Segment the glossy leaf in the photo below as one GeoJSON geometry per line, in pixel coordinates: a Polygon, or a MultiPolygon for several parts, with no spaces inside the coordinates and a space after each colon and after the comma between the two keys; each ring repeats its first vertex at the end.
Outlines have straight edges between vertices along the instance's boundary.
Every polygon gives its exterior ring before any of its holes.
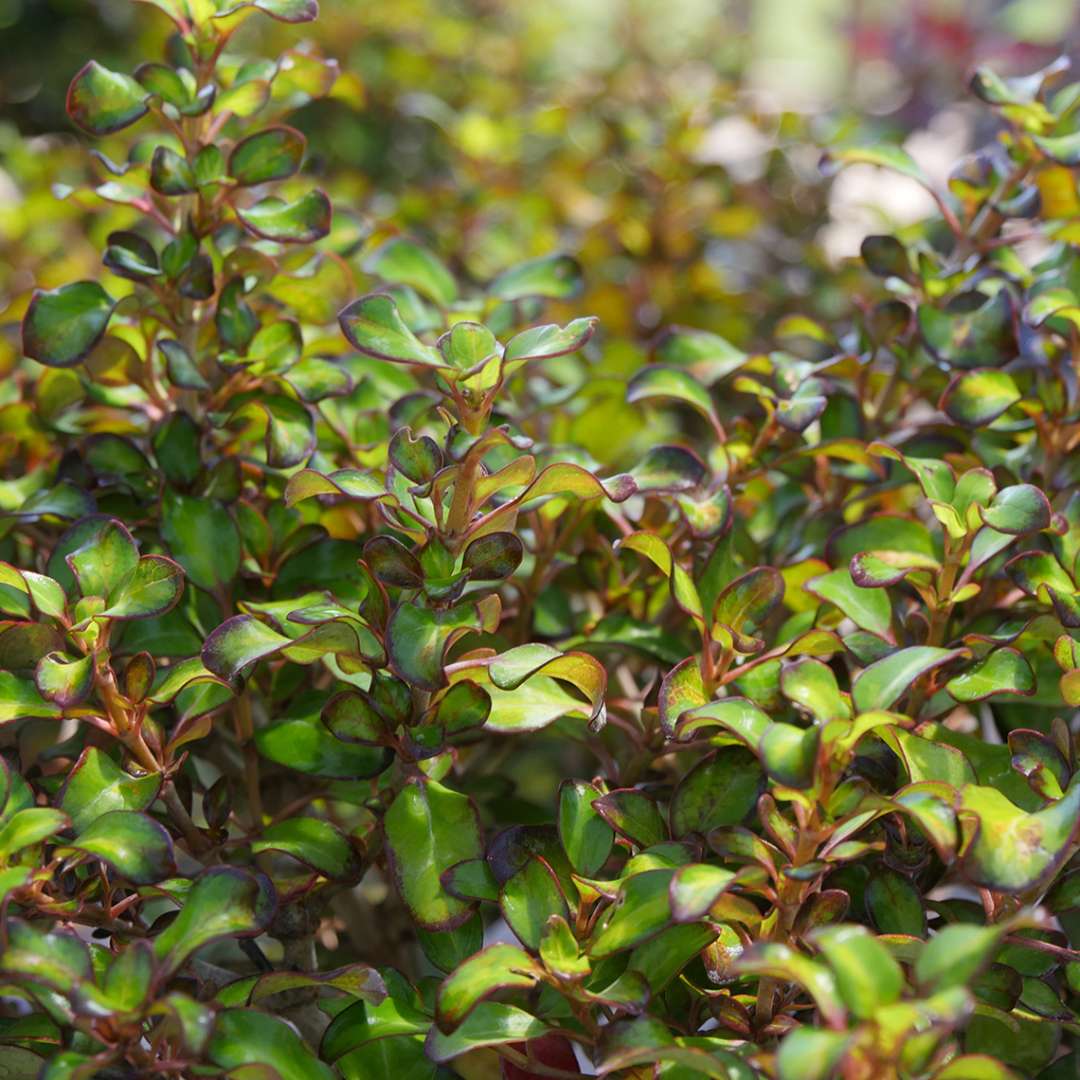
{"type": "Polygon", "coordinates": [[[211,942],[222,938],[255,936],[267,928],[274,911],[274,896],[269,882],[261,876],[233,867],[210,868],[194,881],[178,915],[154,940],[154,954],[169,971],[177,970],[194,951],[211,942]]]}
{"type": "Polygon", "coordinates": [[[316,189],[292,202],[287,202],[275,196],[270,196],[251,206],[237,209],[237,216],[245,227],[257,237],[282,243],[308,243],[321,238],[329,232],[331,220],[331,210],[329,201],[323,193],[316,189]]]}
{"type": "Polygon", "coordinates": [[[938,667],[962,656],[964,651],[924,646],[914,646],[900,650],[869,666],[856,679],[853,685],[853,698],[856,709],[861,712],[877,709],[888,709],[900,699],[917,679],[938,667]]]}
{"type": "Polygon", "coordinates": [[[103,337],[115,306],[113,299],[95,282],[84,281],[47,291],[37,291],[32,298],[23,321],[22,344],[24,355],[50,366],[69,367],[85,359],[103,337]]]}
{"type": "Polygon", "coordinates": [[[148,808],[156,796],[161,784],[161,776],[134,776],[122,770],[106,753],[94,746],[84,751],[67,777],[59,798],[60,808],[70,817],[72,826],[78,834],[93,822],[114,810],[139,811],[148,808]]]}
{"type": "Polygon", "coordinates": [[[349,877],[355,870],[355,859],[349,844],[345,837],[330,823],[314,817],[299,817],[275,823],[263,831],[261,837],[252,844],[253,853],[272,850],[286,853],[326,875],[333,878],[349,877]]]}
{"type": "Polygon", "coordinates": [[[81,128],[91,134],[101,136],[120,130],[139,120],[148,110],[146,90],[132,78],[104,67],[95,61],[90,61],[76,74],[69,87],[67,97],[67,111],[72,120],[81,128]]]}
{"type": "Polygon", "coordinates": [[[537,979],[537,966],[534,960],[520,948],[506,944],[496,944],[477,953],[456,969],[440,986],[437,998],[437,1018],[440,1029],[446,1032],[453,1031],[478,1003],[493,992],[514,987],[531,987],[537,979]]]}
{"type": "Polygon", "coordinates": [[[77,851],[103,860],[121,877],[136,884],[146,884],[161,880],[170,874],[173,863],[172,845],[168,834],[162,826],[145,814],[126,810],[114,810],[96,818],[75,837],[70,846],[77,851]]]}
{"type": "Polygon", "coordinates": [[[451,928],[461,924],[471,913],[470,906],[447,893],[441,883],[441,875],[457,862],[482,856],[477,813],[468,798],[432,781],[408,783],[394,800],[385,818],[386,841],[395,879],[403,900],[419,925],[432,930],[451,928]]]}
{"type": "Polygon", "coordinates": [[[982,369],[958,374],[949,385],[941,399],[941,407],[947,415],[958,423],[972,427],[982,426],[990,423],[1022,399],[1022,395],[1014,380],[1008,373],[994,369],[982,369]]]}
{"type": "Polygon", "coordinates": [[[249,186],[287,178],[299,170],[305,148],[305,140],[299,132],[292,128],[284,126],[276,126],[246,137],[234,146],[228,158],[227,172],[238,184],[249,186]]]}
{"type": "Polygon", "coordinates": [[[291,1026],[281,1019],[256,1010],[230,1009],[222,1012],[217,1018],[207,1053],[214,1065],[229,1069],[259,1063],[267,1065],[280,1080],[332,1080],[334,1074],[330,1067],[319,1061],[291,1026]]]}

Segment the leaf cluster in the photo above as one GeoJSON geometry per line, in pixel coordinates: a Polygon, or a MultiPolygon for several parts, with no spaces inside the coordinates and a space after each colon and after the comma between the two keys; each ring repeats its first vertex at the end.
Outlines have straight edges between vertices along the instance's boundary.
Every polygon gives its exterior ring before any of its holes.
{"type": "Polygon", "coordinates": [[[346,257],[357,236],[305,173],[306,144],[287,112],[333,90],[341,73],[313,52],[256,60],[234,54],[232,34],[247,17],[310,21],[311,0],[159,0],[175,27],[164,59],[123,74],[89,62],[68,91],[70,117],[89,135],[134,134],[123,163],[102,156],[95,198],[130,208],[133,226],[107,235],[102,274],[27,297],[0,502],[0,985],[17,1006],[0,1018],[0,1043],[17,1066],[50,1079],[181,1075],[291,1080],[582,1075],[744,1078],[1062,1078],[1076,1068],[1080,795],[1073,711],[1080,702],[1080,489],[1076,236],[1079,84],[1063,85],[1061,64],[1012,82],[980,70],[971,88],[1001,122],[994,144],[959,164],[942,191],[896,146],[831,147],[824,168],[870,163],[928,186],[940,214],[902,235],[866,238],[858,294],[847,319],[783,318],[771,352],[746,352],[707,328],[669,326],[622,390],[626,406],[678,433],[616,471],[558,436],[560,414],[587,385],[598,320],[557,316],[582,289],[578,262],[557,252],[465,284],[430,250],[402,234],[379,240],[364,263],[377,286],[355,299],[346,257]],[[567,778],[553,791],[529,775],[546,758],[567,778]]]}

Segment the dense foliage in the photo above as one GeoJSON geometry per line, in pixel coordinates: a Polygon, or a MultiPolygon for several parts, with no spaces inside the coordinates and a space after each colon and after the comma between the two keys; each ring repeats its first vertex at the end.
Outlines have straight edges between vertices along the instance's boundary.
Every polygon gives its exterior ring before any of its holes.
{"type": "MultiPolygon", "coordinates": [[[[314,0],[154,0],[175,25],[163,59],[120,73],[91,61],[72,80],[68,115],[102,144],[92,190],[60,192],[109,222],[99,276],[26,293],[0,405],[0,1063],[10,1076],[69,1078],[236,1076],[237,1080],[619,1076],[972,1080],[1076,1076],[1080,945],[1075,707],[1080,705],[1080,266],[1080,91],[1061,63],[1016,81],[980,69],[971,88],[998,126],[992,145],[959,163],[940,191],[897,146],[839,142],[801,205],[818,221],[829,176],[853,164],[895,171],[931,191],[940,213],[898,235],[869,236],[821,310],[798,311],[783,289],[752,310],[776,323],[775,349],[749,353],[705,327],[667,326],[628,380],[597,372],[598,319],[580,313],[583,271],[561,252],[489,267],[462,250],[449,263],[409,236],[372,227],[306,177],[307,142],[289,115],[320,97],[355,95],[348,73],[310,48],[257,59],[234,52],[232,35],[249,17],[308,22],[314,0]],[[655,433],[623,472],[607,464],[655,433]]],[[[626,227],[640,206],[682,205],[677,174],[608,207],[607,224],[626,227]]],[[[659,210],[640,282],[680,293],[659,210]]]]}

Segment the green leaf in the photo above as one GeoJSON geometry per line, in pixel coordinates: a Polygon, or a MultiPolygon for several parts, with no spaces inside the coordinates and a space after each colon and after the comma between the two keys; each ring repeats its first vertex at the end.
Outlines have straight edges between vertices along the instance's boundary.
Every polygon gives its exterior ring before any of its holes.
{"type": "Polygon", "coordinates": [[[141,557],[131,573],[111,592],[109,606],[97,614],[101,617],[126,620],[160,616],[172,608],[179,600],[183,592],[184,582],[184,572],[180,564],[162,555],[146,555],[141,557]]]}
{"type": "Polygon", "coordinates": [[[878,931],[885,934],[903,934],[921,938],[926,936],[926,916],[920,891],[906,876],[888,867],[881,867],[866,884],[865,897],[867,911],[878,931]]]}
{"type": "Polygon", "coordinates": [[[695,490],[705,477],[706,469],[701,460],[692,452],[681,447],[660,445],[650,448],[639,463],[629,472],[616,475],[605,480],[604,484],[609,498],[618,503],[637,493],[685,492],[695,490]]]}
{"type": "Polygon", "coordinates": [[[499,884],[485,859],[469,859],[457,864],[442,873],[441,878],[443,886],[451,895],[467,901],[477,899],[498,902],[499,894],[499,884]]]}
{"type": "Polygon", "coordinates": [[[334,1061],[353,1050],[369,1053],[377,1041],[396,1037],[423,1035],[431,1026],[431,1016],[416,992],[399,973],[388,968],[383,975],[388,996],[377,1004],[359,1002],[337,1014],[325,1033],[320,1049],[323,1059],[334,1061]]]}
{"type": "Polygon", "coordinates": [[[452,685],[439,701],[436,716],[436,723],[442,727],[448,735],[483,726],[489,718],[491,710],[491,698],[489,692],[477,684],[466,680],[452,685]]]}
{"type": "Polygon", "coordinates": [[[180,411],[174,413],[155,430],[153,437],[154,454],[165,477],[174,484],[191,484],[202,470],[199,455],[200,430],[187,413],[180,411]]]}
{"type": "Polygon", "coordinates": [[[597,325],[596,317],[577,318],[563,327],[553,324],[548,324],[527,329],[517,334],[507,343],[503,359],[504,364],[556,357],[572,353],[581,349],[593,335],[597,325]]]}
{"type": "Polygon", "coordinates": [[[1047,496],[1039,489],[1030,484],[1020,484],[1004,488],[995,495],[989,507],[980,510],[984,523],[994,530],[1011,535],[1020,535],[1049,528],[1053,516],[1047,496]]]}
{"type": "Polygon", "coordinates": [[[244,208],[236,207],[236,213],[241,222],[251,233],[260,238],[283,243],[311,243],[328,234],[331,222],[331,205],[325,194],[316,188],[292,202],[287,202],[275,196],[270,196],[251,206],[244,208]]]}
{"type": "Polygon", "coordinates": [[[662,681],[658,698],[658,705],[661,725],[666,735],[671,736],[675,733],[680,718],[688,711],[706,704],[708,699],[704,689],[699,659],[694,655],[682,661],[669,671],[662,681]]]}
{"type": "Polygon", "coordinates": [[[216,500],[167,491],[162,501],[162,535],[170,550],[193,583],[200,588],[213,592],[230,584],[239,570],[241,555],[240,534],[226,508],[216,500]]]}
{"type": "Polygon", "coordinates": [[[387,648],[395,668],[404,679],[424,689],[436,690],[444,686],[443,659],[449,647],[465,633],[482,629],[482,617],[474,603],[464,602],[447,609],[435,610],[408,603],[400,604],[392,615],[387,632],[387,648]]]}
{"type": "Polygon", "coordinates": [[[350,744],[335,737],[319,719],[324,698],[320,696],[314,706],[302,698],[291,715],[258,730],[255,737],[258,750],[263,757],[287,768],[311,775],[339,779],[359,779],[379,775],[394,759],[393,752],[387,748],[350,744]]]}
{"type": "Polygon", "coordinates": [[[1067,857],[1080,825],[1080,778],[1079,774],[1070,783],[1061,799],[1034,813],[1025,813],[996,788],[970,784],[961,788],[958,815],[962,836],[960,855],[966,875],[972,882],[995,890],[1019,893],[1045,882],[1067,857]]]}
{"type": "Polygon", "coordinates": [[[581,269],[576,260],[567,255],[556,254],[538,258],[521,263],[502,272],[489,284],[488,291],[491,296],[504,301],[514,301],[535,297],[560,300],[571,298],[580,292],[582,285],[581,269]]]}
{"type": "Polygon", "coordinates": [[[471,914],[472,906],[449,895],[442,886],[440,876],[457,862],[481,857],[483,853],[476,810],[468,798],[433,781],[416,780],[407,784],[391,804],[384,821],[387,848],[395,881],[403,899],[417,923],[429,930],[448,929],[462,924],[471,914]]]}
{"type": "Polygon", "coordinates": [[[285,375],[285,380],[305,403],[314,403],[330,398],[343,396],[353,389],[354,381],[347,371],[337,364],[318,357],[307,357],[290,367],[285,375]]]}
{"type": "Polygon", "coordinates": [[[171,838],[163,827],[144,813],[121,809],[111,811],[91,821],[67,847],[103,860],[121,877],[135,884],[149,884],[167,878],[173,872],[173,854],[171,838]]]}
{"type": "Polygon", "coordinates": [[[75,659],[63,653],[55,652],[46,655],[39,660],[35,669],[34,679],[38,690],[46,700],[54,702],[62,708],[67,709],[83,701],[89,694],[93,684],[94,666],[92,653],[75,659]]]}
{"type": "Polygon", "coordinates": [[[223,938],[256,936],[267,928],[274,912],[274,898],[272,888],[266,878],[236,867],[213,867],[196,878],[177,917],[154,939],[154,953],[169,972],[178,970],[193,952],[209,943],[223,938]]]}
{"type": "Polygon", "coordinates": [[[569,780],[564,782],[559,791],[558,826],[560,840],[575,872],[590,878],[600,871],[607,860],[614,843],[614,831],[595,809],[594,802],[603,794],[596,786],[582,781],[569,780]]]}
{"type": "Polygon", "coordinates": [[[161,272],[159,267],[157,255],[153,246],[137,233],[124,231],[110,233],[107,239],[107,246],[103,255],[103,262],[114,274],[136,281],[142,281],[159,276],[161,272]]]}
{"type": "Polygon", "coordinates": [[[466,547],[462,559],[462,571],[468,571],[470,581],[497,581],[511,576],[520,564],[523,557],[523,543],[515,534],[507,532],[489,533],[473,541],[466,547]]]}
{"type": "Polygon", "coordinates": [[[291,368],[299,359],[303,351],[302,331],[297,323],[290,319],[282,319],[262,325],[254,336],[243,359],[247,363],[258,366],[261,371],[276,372],[291,368]]]}
{"type": "Polygon", "coordinates": [[[440,985],[436,1000],[436,1017],[440,1030],[447,1033],[452,1032],[483,999],[500,990],[532,987],[538,978],[539,968],[535,961],[521,949],[509,944],[496,944],[482,950],[465,961],[440,985]]]}
{"type": "Polygon", "coordinates": [[[837,1075],[837,1070],[852,1041],[852,1036],[846,1032],[832,1031],[806,1027],[798,1027],[789,1032],[781,1041],[776,1057],[779,1080],[828,1080],[837,1075]]]}
{"type": "Polygon", "coordinates": [[[963,986],[971,980],[977,972],[994,958],[1006,928],[1001,926],[983,926],[971,924],[952,924],[939,930],[920,951],[914,966],[915,977],[922,987],[937,990],[963,986]]]}
{"type": "Polygon", "coordinates": [[[38,844],[68,826],[68,816],[59,810],[41,807],[31,807],[17,811],[0,826],[0,859],[4,859],[23,849],[38,844]]]}
{"type": "Polygon", "coordinates": [[[441,356],[434,348],[422,343],[405,324],[392,297],[384,293],[373,293],[358,299],[343,309],[339,316],[340,327],[350,344],[364,354],[385,360],[438,367],[446,366],[441,356]]]}
{"type": "Polygon", "coordinates": [[[765,731],[757,749],[762,762],[770,776],[781,783],[792,787],[807,788],[813,783],[816,758],[821,731],[819,727],[804,729],[784,723],[771,723],[765,731]]]}
{"type": "Polygon", "coordinates": [[[758,567],[740,576],[723,590],[715,602],[712,621],[731,635],[737,649],[741,652],[755,652],[764,646],[752,635],[783,599],[785,586],[782,575],[773,567],[758,567]]]}
{"type": "Polygon", "coordinates": [[[454,324],[453,328],[438,339],[437,346],[448,366],[462,372],[477,373],[483,370],[488,361],[499,357],[502,351],[494,335],[486,326],[470,321],[462,321],[454,324]]]}
{"type": "Polygon", "coordinates": [[[312,415],[304,403],[282,395],[259,395],[243,403],[233,414],[234,420],[252,420],[256,427],[266,426],[264,440],[267,464],[273,468],[290,468],[306,461],[314,450],[316,439],[312,415]]]}
{"type": "Polygon", "coordinates": [[[29,717],[58,717],[62,711],[57,704],[44,700],[31,680],[21,679],[7,671],[0,671],[0,724],[29,717]]]}
{"type": "Polygon", "coordinates": [[[628,963],[628,970],[643,974],[654,994],[658,993],[689,963],[708,945],[716,939],[716,932],[706,925],[699,922],[671,926],[632,951],[628,963]]]}
{"type": "Polygon", "coordinates": [[[478,951],[484,943],[484,922],[478,914],[474,914],[453,930],[426,930],[417,926],[416,936],[424,955],[439,971],[452,972],[458,965],[478,951]]]}
{"type": "Polygon", "coordinates": [[[357,868],[356,858],[347,840],[337,828],[324,820],[312,817],[298,817],[275,823],[263,830],[261,837],[252,842],[251,849],[254,854],[269,850],[283,852],[295,858],[330,878],[342,878],[354,876],[357,868]]]}
{"type": "Polygon", "coordinates": [[[68,114],[79,127],[91,134],[101,136],[120,130],[134,123],[148,111],[148,92],[135,80],[121,73],[113,72],[91,59],[75,76],[68,89],[66,106],[68,114]]]}
{"type": "Polygon", "coordinates": [[[194,171],[186,158],[169,147],[160,144],[153,154],[150,171],[150,185],[157,192],[163,195],[173,197],[182,196],[196,191],[197,183],[194,171]]]}
{"type": "Polygon", "coordinates": [[[492,683],[493,716],[489,718],[489,726],[506,731],[516,727],[507,721],[506,710],[521,704],[527,714],[538,705],[541,716],[549,704],[559,709],[552,718],[569,713],[588,716],[592,729],[599,730],[606,718],[604,701],[607,683],[605,669],[594,657],[582,652],[561,652],[547,645],[534,643],[516,647],[492,658],[486,671],[492,683]],[[588,705],[564,693],[554,680],[571,684],[587,699],[588,705]],[[529,683],[528,692],[516,695],[497,691],[515,691],[529,683]]]}
{"type": "Polygon", "coordinates": [[[542,858],[528,858],[524,866],[506,881],[500,894],[500,907],[505,921],[523,944],[534,951],[538,949],[547,922],[553,916],[570,917],[567,902],[553,870],[542,858]]]}
{"type": "Polygon", "coordinates": [[[912,783],[927,781],[938,781],[955,786],[974,781],[976,777],[971,765],[961,751],[946,743],[917,735],[898,727],[884,727],[877,730],[882,738],[902,760],[912,783]]]}
{"type": "Polygon", "coordinates": [[[891,638],[892,611],[888,595],[880,589],[862,587],[855,582],[848,567],[841,567],[826,574],[813,578],[806,583],[805,590],[822,600],[832,604],[845,616],[862,628],[887,639],[891,638]]]}
{"type": "Polygon", "coordinates": [[[672,797],[669,812],[672,835],[679,838],[695,833],[704,837],[714,828],[741,824],[755,806],[764,785],[764,778],[756,757],[750,752],[740,747],[723,747],[697,764],[683,776],[672,797]]]}
{"type": "Polygon", "coordinates": [[[327,475],[323,475],[311,469],[301,469],[293,475],[286,486],[285,497],[286,505],[291,506],[298,502],[321,495],[343,496],[363,501],[387,498],[386,488],[381,480],[373,474],[354,469],[337,470],[327,475]]]}
{"type": "Polygon", "coordinates": [[[693,922],[704,918],[735,878],[735,872],[707,864],[693,863],[679,867],[671,880],[669,890],[672,917],[679,922],[693,922]]]}
{"type": "Polygon", "coordinates": [[[771,722],[767,714],[751,701],[743,698],[726,698],[700,706],[683,715],[678,726],[677,735],[680,740],[687,740],[710,728],[719,727],[732,732],[751,749],[756,749],[771,722]]]}
{"type": "Polygon", "coordinates": [[[830,1027],[845,1027],[845,1011],[833,974],[821,963],[809,958],[786,945],[768,942],[757,943],[737,961],[736,970],[743,973],[774,978],[786,982],[796,982],[805,989],[830,1027]]]}
{"type": "Polygon", "coordinates": [[[916,477],[927,499],[933,501],[949,503],[953,500],[956,487],[955,473],[948,462],[934,458],[913,457],[902,453],[890,445],[882,442],[874,442],[867,447],[869,453],[899,462],[916,477]]]}
{"type": "Polygon", "coordinates": [[[283,1020],[252,1009],[229,1009],[218,1014],[206,1054],[209,1061],[222,1068],[233,1069],[258,1063],[269,1066],[277,1080],[334,1080],[334,1071],[319,1060],[290,1025],[283,1020]]]}
{"type": "Polygon", "coordinates": [[[436,256],[424,247],[404,237],[393,237],[376,248],[366,260],[364,270],[388,282],[409,286],[442,308],[450,307],[458,297],[458,289],[452,274],[436,256]]]}
{"type": "MultiPolygon", "coordinates": [[[[997,1060],[989,1056],[981,1054],[962,1054],[952,1059],[934,1073],[933,1080],[1021,1080],[1020,1075],[997,1060]]],[[[1042,1080],[1055,1080],[1050,1074],[1045,1071],[1039,1074],[1042,1080]]],[[[1063,1071],[1061,1078],[1065,1080],[1066,1075],[1063,1071]]]]}
{"type": "Polygon", "coordinates": [[[952,419],[958,423],[970,427],[979,427],[989,424],[1022,399],[1022,395],[1011,375],[999,369],[986,368],[960,373],[954,376],[942,396],[939,407],[952,419]]]}
{"type": "Polygon", "coordinates": [[[1035,677],[1030,664],[1022,654],[1014,649],[1006,647],[994,650],[968,670],[950,680],[946,685],[947,691],[958,701],[967,703],[982,700],[997,694],[1029,695],[1035,692],[1035,677]]]}
{"type": "Polygon", "coordinates": [[[825,957],[835,977],[838,991],[848,1009],[859,1019],[871,1019],[882,1008],[898,1000],[905,985],[903,972],[886,947],[864,927],[852,925],[839,925],[817,929],[813,935],[813,940],[825,957]]]}
{"type": "Polygon", "coordinates": [[[174,385],[184,388],[205,390],[209,389],[209,384],[185,348],[177,341],[170,339],[158,340],[157,346],[160,352],[165,358],[166,366],[170,382],[174,385]]]}
{"type": "Polygon", "coordinates": [[[1073,593],[1075,587],[1072,578],[1063,568],[1053,554],[1043,551],[1027,551],[1020,554],[1009,561],[1005,568],[1014,582],[1029,596],[1053,597],[1055,592],[1073,593]],[[1046,591],[1040,594],[1040,588],[1046,591]]]}
{"type": "Polygon", "coordinates": [[[540,957],[545,968],[561,980],[572,981],[586,977],[590,972],[589,960],[581,954],[580,946],[567,920],[559,915],[553,915],[544,927],[539,948],[540,957]]]}
{"type": "Polygon", "coordinates": [[[516,1007],[495,1002],[481,1002],[453,1033],[445,1034],[432,1026],[426,1041],[426,1051],[430,1059],[438,1063],[446,1062],[472,1050],[484,1047],[520,1042],[539,1037],[549,1029],[543,1022],[530,1014],[516,1007]]]}
{"type": "Polygon", "coordinates": [[[0,904],[6,903],[8,896],[16,890],[26,885],[29,881],[32,870],[30,866],[13,866],[0,871],[0,904]]]}
{"type": "Polygon", "coordinates": [[[250,186],[283,179],[293,175],[299,170],[305,150],[305,137],[294,128],[278,125],[246,137],[238,142],[229,154],[227,167],[228,175],[242,186],[250,186]]]}
{"type": "Polygon", "coordinates": [[[60,931],[41,932],[21,920],[9,919],[5,925],[8,937],[5,949],[0,952],[0,972],[17,982],[28,982],[31,986],[40,985],[62,992],[69,992],[81,981],[92,981],[90,956],[85,943],[73,934],[60,931]]]}
{"type": "Polygon", "coordinates": [[[668,926],[672,920],[669,891],[674,871],[667,869],[655,869],[636,874],[623,882],[617,903],[607,910],[597,924],[588,948],[589,955],[598,958],[609,956],[639,944],[668,926]]]}
{"type": "Polygon", "coordinates": [[[853,684],[853,701],[858,713],[881,709],[887,710],[903,696],[917,679],[938,667],[964,655],[964,649],[949,649],[926,646],[915,646],[899,650],[869,666],[858,675],[853,684]]]}
{"type": "Polygon", "coordinates": [[[121,770],[107,754],[98,748],[91,747],[84,750],[66,778],[59,797],[60,808],[71,818],[72,826],[78,834],[96,820],[112,811],[119,810],[138,811],[147,809],[156,797],[162,780],[160,775],[133,776],[121,770]]]}
{"type": "Polygon", "coordinates": [[[1071,167],[1080,166],[1080,132],[1074,132],[1070,134],[1059,136],[1033,136],[1033,141],[1045,155],[1061,164],[1071,167]]]}
{"type": "Polygon", "coordinates": [[[690,406],[707,419],[715,428],[719,423],[709,393],[687,372],[676,368],[659,365],[650,365],[645,367],[630,380],[627,389],[627,401],[631,403],[647,400],[659,400],[680,401],[690,406]]]}
{"type": "Polygon", "coordinates": [[[388,451],[389,461],[396,470],[417,484],[425,484],[431,481],[442,466],[443,456],[438,444],[430,436],[421,435],[416,438],[408,427],[397,429],[390,441],[388,451]]]}
{"type": "Polygon", "coordinates": [[[353,963],[340,968],[324,972],[303,972],[277,971],[261,976],[250,990],[249,1002],[254,1003],[291,989],[300,988],[325,988],[343,991],[351,996],[377,1005],[387,998],[387,990],[384,981],[376,970],[363,963],[353,963]]]}
{"type": "Polygon", "coordinates": [[[646,557],[671,580],[672,595],[681,609],[701,624],[704,624],[704,615],[699,594],[689,574],[674,561],[670,550],[661,538],[649,532],[636,532],[622,540],[618,549],[634,551],[646,557]]]}
{"type": "Polygon", "coordinates": [[[781,690],[787,698],[808,712],[819,723],[823,724],[833,720],[851,719],[851,705],[846,696],[841,694],[833,671],[828,665],[812,657],[805,657],[784,665],[781,672],[781,690]]]}
{"type": "Polygon", "coordinates": [[[104,335],[116,303],[96,282],[83,281],[48,291],[36,290],[25,313],[22,329],[22,348],[26,356],[52,367],[67,367],[75,365],[87,357],[104,335]]]}
{"type": "Polygon", "coordinates": [[[654,799],[634,788],[626,788],[609,792],[594,801],[593,808],[616,832],[630,840],[637,848],[647,848],[660,843],[668,839],[666,824],[654,799]]]}
{"type": "Polygon", "coordinates": [[[206,640],[202,653],[203,661],[207,669],[227,680],[232,680],[248,665],[264,657],[272,655],[291,643],[291,639],[279,633],[252,616],[241,614],[233,617],[215,629],[206,640]]]}
{"type": "Polygon", "coordinates": [[[933,538],[928,528],[921,522],[905,517],[881,514],[841,529],[830,538],[827,547],[827,557],[833,565],[847,564],[856,556],[867,552],[884,557],[885,552],[894,553],[896,565],[937,567],[938,563],[933,538]]]}
{"type": "Polygon", "coordinates": [[[80,538],[82,542],[64,558],[74,575],[83,596],[96,596],[108,600],[134,572],[139,562],[138,548],[127,528],[115,519],[90,521],[88,534],[80,538]]]}
{"type": "Polygon", "coordinates": [[[371,703],[367,695],[351,691],[343,691],[330,699],[322,711],[321,720],[336,738],[347,742],[373,746],[378,745],[384,739],[388,724],[371,703]]]}

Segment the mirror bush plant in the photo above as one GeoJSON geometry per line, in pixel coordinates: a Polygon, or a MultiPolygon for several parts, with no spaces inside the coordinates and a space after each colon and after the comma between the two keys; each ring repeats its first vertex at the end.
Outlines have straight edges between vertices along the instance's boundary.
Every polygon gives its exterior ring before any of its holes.
{"type": "Polygon", "coordinates": [[[71,1078],[231,1076],[241,1080],[618,1076],[971,1080],[1076,1076],[1080,945],[1075,709],[1080,703],[1080,417],[1077,412],[1079,91],[1061,64],[1011,82],[979,70],[971,90],[1000,123],[994,143],[960,163],[939,191],[899,147],[837,145],[822,162],[826,172],[866,162],[926,184],[941,213],[901,234],[866,238],[846,319],[783,318],[772,351],[746,353],[707,329],[668,327],[624,390],[626,403],[680,435],[616,472],[561,437],[561,418],[587,386],[598,320],[572,311],[582,272],[565,254],[529,259],[482,283],[461,281],[430,251],[402,234],[378,240],[364,263],[379,287],[355,298],[347,258],[362,237],[305,172],[305,140],[286,118],[344,78],[332,62],[299,47],[273,60],[238,56],[231,35],[249,17],[310,21],[314,0],[155,0],[175,25],[163,60],[120,73],[90,61],[70,84],[68,112],[83,132],[108,140],[89,205],[126,206],[131,224],[105,236],[101,277],[35,291],[24,303],[19,362],[5,384],[0,492],[0,1061],[11,1075],[71,1078]],[[566,777],[556,791],[534,781],[541,761],[566,777]]]}

